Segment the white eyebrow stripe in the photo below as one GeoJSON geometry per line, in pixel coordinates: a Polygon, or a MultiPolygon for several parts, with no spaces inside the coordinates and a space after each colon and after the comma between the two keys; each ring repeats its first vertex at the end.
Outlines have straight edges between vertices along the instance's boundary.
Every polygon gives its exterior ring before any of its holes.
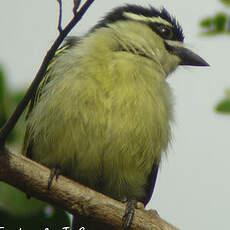
{"type": "Polygon", "coordinates": [[[153,17],[149,18],[151,17],[146,17],[143,15],[139,15],[132,13],[128,12],[124,12],[124,14],[123,15],[128,18],[138,21],[151,22],[155,23],[159,23],[172,27],[172,24],[168,22],[168,21],[161,18],[160,16],[152,18],[153,17]]]}
{"type": "Polygon", "coordinates": [[[182,42],[180,41],[179,41],[165,40],[166,43],[171,46],[178,47],[183,47],[184,46],[182,42]]]}

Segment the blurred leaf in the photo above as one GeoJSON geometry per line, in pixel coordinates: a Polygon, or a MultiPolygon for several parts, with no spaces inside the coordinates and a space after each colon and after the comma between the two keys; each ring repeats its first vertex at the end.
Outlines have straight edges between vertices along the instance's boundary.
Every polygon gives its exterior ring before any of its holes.
{"type": "Polygon", "coordinates": [[[225,30],[225,28],[227,20],[227,15],[224,13],[220,13],[216,14],[213,21],[214,21],[214,28],[216,32],[224,32],[225,30]]]}
{"type": "Polygon", "coordinates": [[[230,114],[230,100],[228,99],[229,100],[225,99],[227,100],[221,100],[223,101],[219,102],[215,108],[216,111],[220,113],[229,114],[230,114]]]}
{"type": "Polygon", "coordinates": [[[0,221],[0,225],[5,227],[5,229],[13,230],[15,229],[16,230],[20,228],[20,227],[24,230],[32,230],[30,229],[37,230],[43,230],[46,228],[53,230],[61,229],[64,227],[70,226],[70,219],[68,216],[68,214],[63,211],[63,210],[51,208],[52,210],[52,215],[48,216],[44,210],[40,211],[40,212],[33,216],[27,216],[21,217],[15,216],[11,216],[7,213],[1,210],[0,211],[0,217],[1,217],[0,221]]]}
{"type": "Polygon", "coordinates": [[[201,28],[203,28],[204,32],[203,30],[202,35],[213,35],[225,33],[229,33],[230,31],[230,29],[228,25],[228,19],[230,22],[230,18],[226,15],[226,13],[221,12],[219,13],[218,13],[212,17],[207,17],[202,20],[201,20],[199,24],[201,28]]]}
{"type": "Polygon", "coordinates": [[[200,25],[202,28],[206,28],[210,29],[212,25],[213,20],[211,19],[213,18],[206,18],[200,21],[200,25]]]}
{"type": "Polygon", "coordinates": [[[17,106],[18,104],[21,100],[25,94],[27,92],[24,90],[19,90],[15,91],[13,94],[12,92],[11,99],[12,104],[13,102],[13,107],[17,106]]]}
{"type": "Polygon", "coordinates": [[[230,7],[230,0],[220,0],[222,3],[229,7],[230,7]]]}
{"type": "MultiPolygon", "coordinates": [[[[19,119],[9,137],[7,140],[10,144],[12,147],[12,145],[18,149],[21,146],[23,137],[24,137],[25,121],[25,110],[22,115],[19,119]]],[[[25,93],[25,90],[18,90],[10,94],[9,105],[8,105],[10,113],[9,112],[8,118],[13,111],[14,111],[18,104],[21,100],[25,93]]]]}
{"type": "Polygon", "coordinates": [[[19,229],[20,226],[25,230],[27,229],[30,230],[32,229],[37,230],[45,229],[46,226],[50,229],[61,229],[65,226],[69,226],[70,220],[67,214],[63,211],[52,207],[44,202],[38,200],[34,198],[27,199],[26,194],[18,190],[13,187],[3,183],[0,183],[0,226],[4,226],[6,230],[7,229],[19,229]]]}
{"type": "Polygon", "coordinates": [[[29,216],[34,215],[41,210],[44,209],[47,204],[38,200],[33,198],[29,199],[26,196],[26,194],[20,191],[15,188],[4,183],[0,183],[0,205],[1,209],[13,216],[29,216]]]}
{"type": "Polygon", "coordinates": [[[225,92],[225,98],[218,103],[215,108],[215,111],[223,114],[230,114],[230,89],[227,89],[225,92]]]}
{"type": "MultiPolygon", "coordinates": [[[[6,80],[6,76],[5,76],[1,67],[0,68],[0,128],[4,125],[7,120],[14,110],[21,99],[23,97],[25,90],[16,90],[12,92],[8,89],[6,80]]],[[[24,120],[23,116],[22,116],[17,123],[15,127],[9,135],[7,139],[7,144],[13,145],[15,147],[19,146],[21,142],[24,132],[23,125],[24,127],[24,120]]]]}
{"type": "Polygon", "coordinates": [[[6,102],[6,86],[4,74],[2,69],[0,66],[0,127],[2,127],[4,123],[5,123],[7,119],[6,102]]]}

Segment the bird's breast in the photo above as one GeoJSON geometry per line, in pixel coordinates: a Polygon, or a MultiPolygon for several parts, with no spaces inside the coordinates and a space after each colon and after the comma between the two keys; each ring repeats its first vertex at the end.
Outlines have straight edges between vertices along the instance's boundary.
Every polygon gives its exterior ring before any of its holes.
{"type": "MultiPolygon", "coordinates": [[[[56,164],[63,168],[68,176],[88,186],[99,190],[116,198],[120,198],[130,192],[135,191],[139,197],[143,194],[143,187],[150,172],[154,161],[159,160],[162,152],[166,149],[170,137],[171,103],[171,97],[170,90],[167,84],[149,64],[148,68],[141,66],[140,63],[126,62],[122,59],[115,59],[107,68],[97,72],[97,76],[86,76],[80,70],[76,76],[70,75],[50,83],[41,101],[36,107],[30,118],[31,126],[35,130],[33,138],[36,143],[34,159],[52,168],[56,164]]],[[[91,74],[94,72],[89,69],[91,74]]]]}

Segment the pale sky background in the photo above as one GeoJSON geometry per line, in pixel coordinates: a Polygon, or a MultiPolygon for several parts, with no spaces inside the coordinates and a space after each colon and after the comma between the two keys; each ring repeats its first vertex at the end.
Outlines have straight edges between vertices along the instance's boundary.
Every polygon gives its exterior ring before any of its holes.
{"type": "MultiPolygon", "coordinates": [[[[168,157],[164,160],[158,178],[154,195],[148,207],[156,209],[161,217],[183,230],[229,230],[229,208],[230,184],[229,180],[230,172],[230,140],[229,136],[230,124],[230,116],[225,116],[214,113],[213,108],[219,99],[223,97],[225,88],[230,87],[229,63],[230,36],[200,37],[198,24],[199,20],[206,16],[210,16],[219,11],[227,11],[217,0],[170,1],[164,0],[125,0],[96,0],[82,20],[78,27],[73,30],[72,35],[82,35],[101,17],[109,10],[124,3],[134,3],[144,5],[150,4],[156,7],[164,6],[171,14],[175,15],[184,29],[185,43],[207,61],[212,66],[208,68],[196,67],[179,67],[176,72],[172,74],[168,80],[174,91],[175,99],[175,123],[173,127],[173,139],[172,144],[168,151],[168,157]]],[[[28,86],[37,71],[46,52],[57,35],[56,25],[58,8],[55,0],[22,0],[18,1],[6,0],[1,2],[0,15],[0,26],[1,30],[0,45],[0,62],[3,66],[8,77],[9,86],[13,89],[28,86]]],[[[71,6],[72,0],[65,0],[64,22],[71,17],[71,6]]]]}

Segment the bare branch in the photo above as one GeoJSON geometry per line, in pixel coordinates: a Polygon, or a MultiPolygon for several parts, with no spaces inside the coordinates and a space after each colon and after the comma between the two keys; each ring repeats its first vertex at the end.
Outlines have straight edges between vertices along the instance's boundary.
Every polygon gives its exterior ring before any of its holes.
{"type": "Polygon", "coordinates": [[[74,7],[73,8],[73,14],[76,15],[77,13],[77,11],[81,3],[81,0],[73,0],[74,7]]]}
{"type": "Polygon", "coordinates": [[[3,127],[1,128],[0,133],[0,149],[4,149],[5,142],[8,135],[15,125],[28,103],[43,78],[50,61],[54,56],[57,49],[74,26],[80,21],[82,17],[90,6],[94,1],[95,0],[87,0],[77,13],[76,13],[72,19],[67,25],[61,32],[49,50],[44,58],[42,63],[35,77],[26,94],[20,102],[15,110],[9,119],[3,127]]]}
{"type": "Polygon", "coordinates": [[[62,0],[57,0],[57,1],[59,5],[59,12],[58,25],[58,29],[61,34],[62,30],[62,0]]]}
{"type": "MultiPolygon", "coordinates": [[[[125,210],[125,205],[102,194],[81,185],[63,176],[59,176],[57,182],[55,179],[53,182],[50,190],[47,190],[47,184],[50,172],[49,169],[21,155],[9,151],[5,149],[4,151],[0,152],[0,180],[5,182],[15,187],[28,194],[53,205],[58,206],[72,214],[77,214],[86,215],[106,224],[111,227],[107,229],[120,229],[123,215],[125,210]]],[[[154,211],[148,211],[136,209],[134,218],[131,226],[131,230],[178,230],[178,229],[169,224],[158,216],[154,211]]]]}

